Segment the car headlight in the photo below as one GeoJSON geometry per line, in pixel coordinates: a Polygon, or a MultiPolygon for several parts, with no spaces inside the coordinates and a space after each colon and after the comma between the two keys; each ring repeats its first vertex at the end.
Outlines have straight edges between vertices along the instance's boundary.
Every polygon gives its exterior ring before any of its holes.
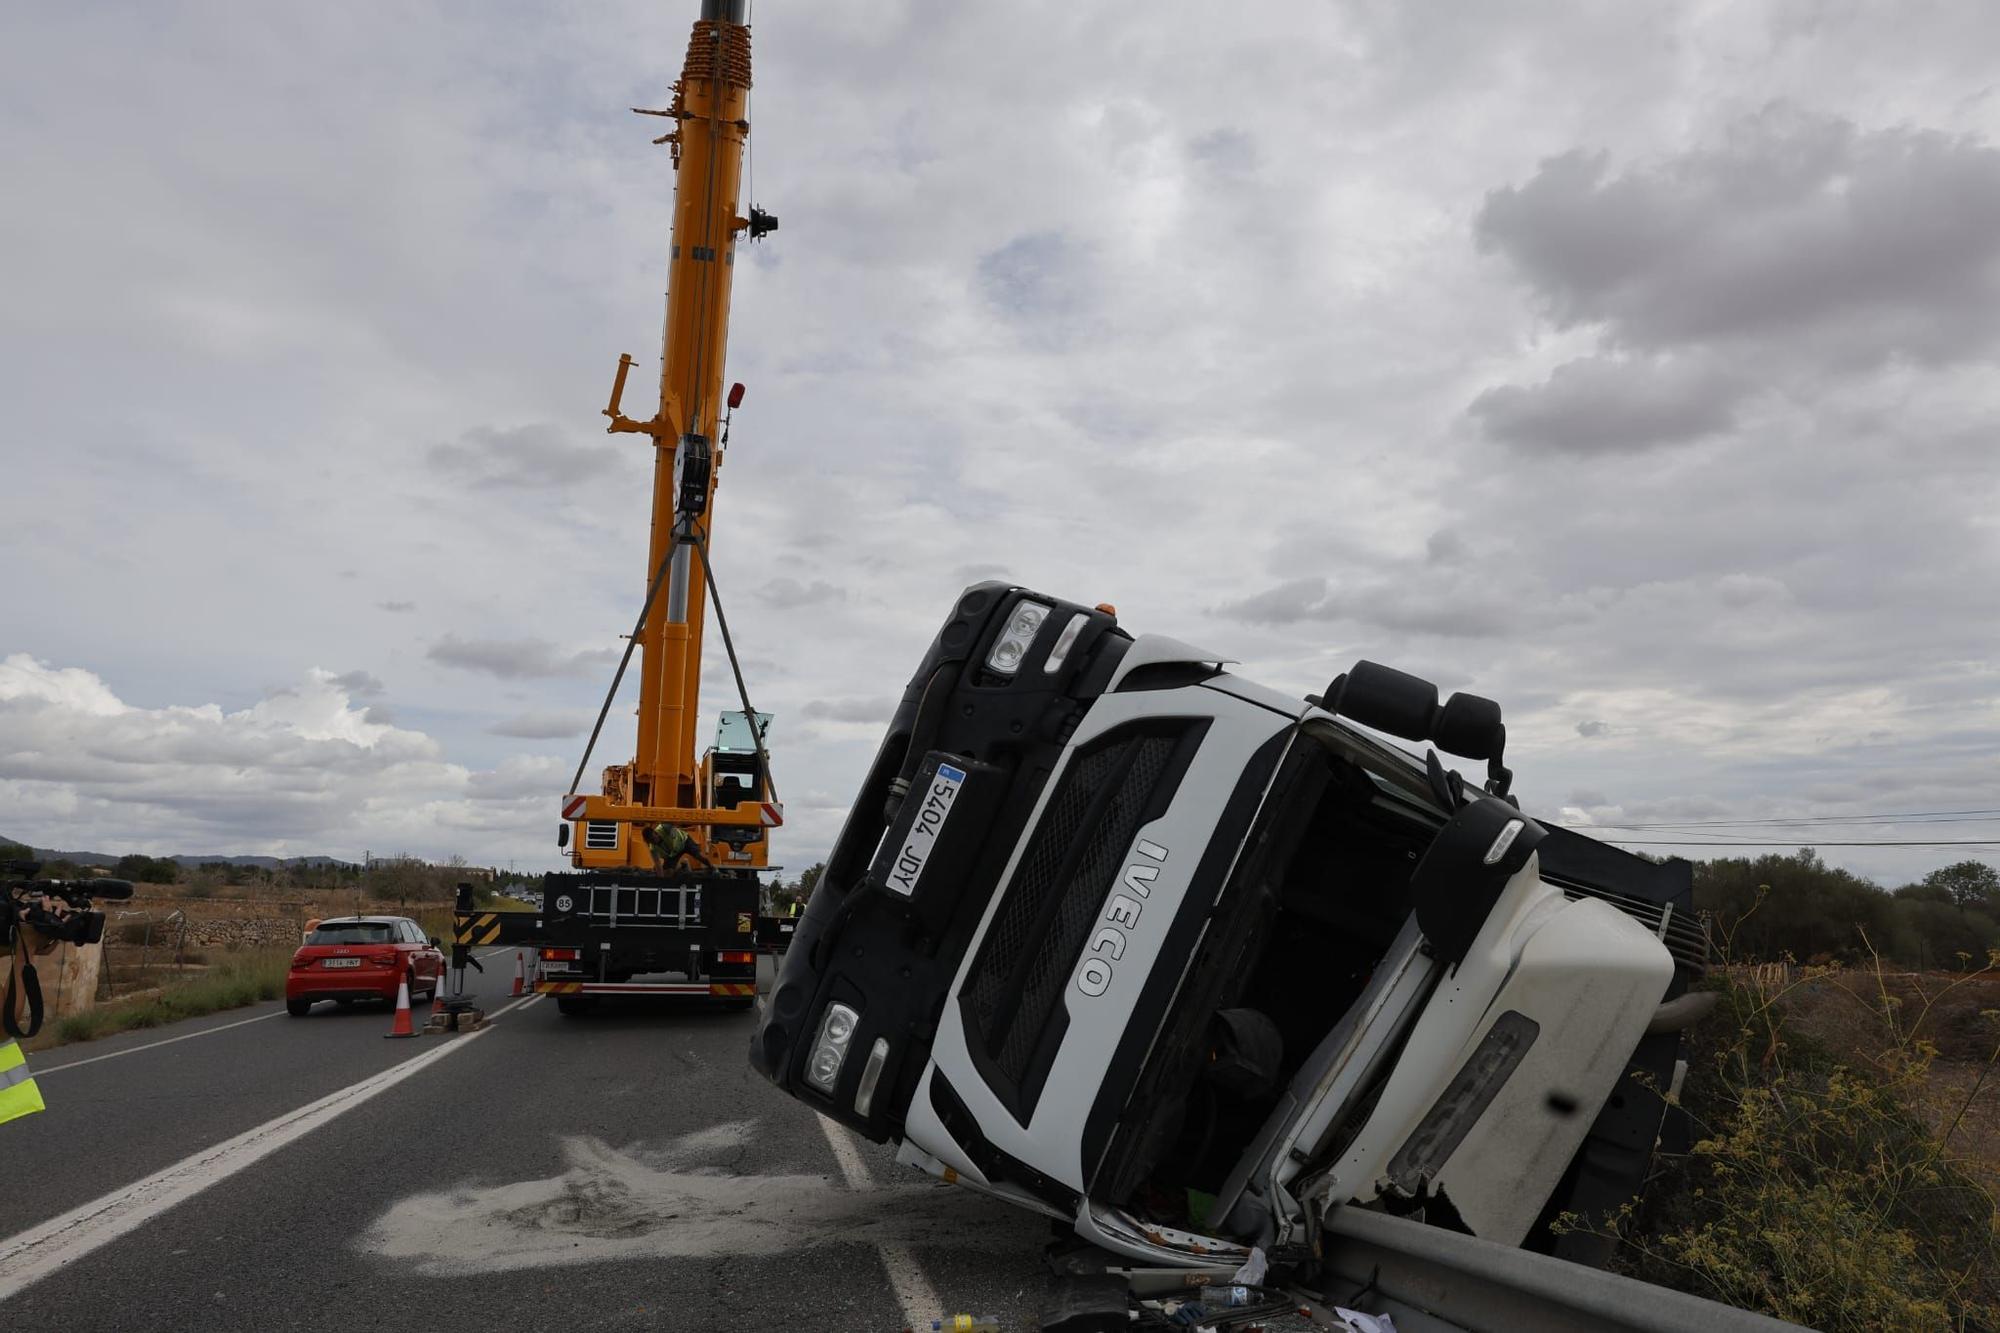
{"type": "Polygon", "coordinates": [[[848,1044],[858,1022],[858,1012],[844,1004],[834,1003],[829,1005],[820,1025],[817,1037],[807,1064],[807,1081],[830,1096],[833,1092],[847,1053],[848,1044]]]}
{"type": "Polygon", "coordinates": [[[1009,675],[1017,671],[1042,624],[1051,612],[1050,606],[1024,600],[1015,607],[1005,628],[989,653],[986,664],[989,669],[1009,675]]]}

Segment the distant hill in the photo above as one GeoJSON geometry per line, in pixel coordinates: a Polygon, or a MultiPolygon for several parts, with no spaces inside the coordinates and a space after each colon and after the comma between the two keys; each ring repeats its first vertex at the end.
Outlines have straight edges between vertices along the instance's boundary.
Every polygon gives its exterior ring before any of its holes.
{"type": "Polygon", "coordinates": [[[359,864],[324,855],[308,855],[285,858],[250,855],[228,855],[210,854],[200,855],[178,854],[168,858],[185,867],[194,868],[204,864],[225,863],[234,866],[250,866],[269,869],[288,868],[302,866],[307,868],[338,867],[355,867],[359,864]]]}
{"type": "MultiPolygon", "coordinates": [[[[350,867],[359,864],[326,855],[307,855],[285,858],[251,855],[195,854],[178,854],[161,859],[171,860],[187,868],[196,868],[203,864],[224,863],[234,866],[249,866],[267,869],[278,869],[296,867],[319,868],[327,866],[350,867]]],[[[35,858],[42,860],[66,860],[79,865],[112,868],[121,855],[87,851],[69,851],[36,847],[31,849],[35,858]]],[[[0,835],[0,841],[14,842],[19,841],[0,835]]]]}

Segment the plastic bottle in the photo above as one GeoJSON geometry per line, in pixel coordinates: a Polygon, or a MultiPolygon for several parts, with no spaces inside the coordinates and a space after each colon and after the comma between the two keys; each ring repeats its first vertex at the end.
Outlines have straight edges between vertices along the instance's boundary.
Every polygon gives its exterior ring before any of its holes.
{"type": "Polygon", "coordinates": [[[978,1317],[962,1313],[931,1321],[930,1329],[947,1333],[1001,1333],[1001,1324],[999,1318],[994,1316],[978,1317]]]}
{"type": "Polygon", "coordinates": [[[1206,1285],[1201,1288],[1199,1300],[1204,1306],[1219,1308],[1245,1307],[1252,1303],[1251,1289],[1243,1285],[1206,1285]]]}

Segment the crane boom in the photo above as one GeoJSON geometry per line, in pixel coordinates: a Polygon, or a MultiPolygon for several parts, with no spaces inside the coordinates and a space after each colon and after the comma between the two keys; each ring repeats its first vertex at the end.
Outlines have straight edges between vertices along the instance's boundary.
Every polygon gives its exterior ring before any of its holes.
{"type": "MultiPolygon", "coordinates": [[[[751,78],[746,0],[704,0],[667,110],[642,111],[674,122],[656,142],[669,146],[677,175],[658,407],[649,421],[624,416],[621,402],[633,359],[620,356],[606,414],[611,432],[648,436],[654,459],[645,601],[604,707],[608,711],[633,652],[641,655],[637,742],[632,761],[604,769],[602,794],[578,794],[583,766],[562,801],[559,845],[568,846],[575,870],[545,873],[538,908],[478,911],[471,885],[459,886],[445,1026],[481,1021],[462,984],[476,946],[510,943],[534,948],[536,993],[554,995],[559,1012],[578,1016],[611,996],[706,996],[740,1008],[755,1003],[757,952],[782,950],[791,923],[761,916],[759,871],[769,870],[767,831],[782,822],[765,763],[765,714],[723,712],[715,744],[698,759],[695,732],[705,618],[716,586],[708,567],[708,543],[717,476],[741,386],[722,393],[733,271],[739,237],[754,239],[777,227],[776,219],[752,206],[739,213],[751,78]]],[[[728,626],[717,604],[716,619],[728,647],[728,626]]]]}
{"type": "Polygon", "coordinates": [[[677,177],[657,413],[647,422],[626,417],[619,406],[632,359],[621,357],[606,415],[611,433],[644,433],[655,448],[645,610],[636,638],[641,661],[636,752],[630,763],[605,768],[602,795],[568,797],[562,816],[574,826],[573,861],[582,868],[650,867],[655,860],[643,832],[660,823],[684,829],[713,864],[753,868],[767,863],[761,830],[782,821],[761,763],[761,722],[749,730],[753,751],[747,762],[740,751],[698,761],[696,731],[707,583],[705,567],[714,493],[726,438],[723,385],[734,261],[740,235],[758,238],[777,222],[754,207],[739,213],[751,76],[750,37],[743,0],[704,0],[668,110],[642,112],[667,117],[675,123],[657,142],[669,145],[677,177]],[[717,799],[722,765],[733,768],[725,796],[717,799]]]}

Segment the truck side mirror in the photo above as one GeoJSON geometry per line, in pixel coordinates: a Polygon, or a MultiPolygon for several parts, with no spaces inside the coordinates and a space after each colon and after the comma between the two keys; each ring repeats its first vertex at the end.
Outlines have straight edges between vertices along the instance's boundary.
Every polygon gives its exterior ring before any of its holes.
{"type": "Polygon", "coordinates": [[[1405,672],[1364,660],[1331,682],[1320,706],[1374,729],[1414,742],[1432,742],[1450,753],[1488,762],[1488,792],[1504,796],[1511,784],[1511,773],[1502,765],[1506,733],[1499,704],[1489,699],[1466,693],[1455,693],[1440,707],[1436,685],[1405,672]]]}
{"type": "Polygon", "coordinates": [[[1463,807],[1440,829],[1410,877],[1410,895],[1418,926],[1438,956],[1449,965],[1462,960],[1510,879],[1523,868],[1547,831],[1500,799],[1481,796],[1463,807]]]}

